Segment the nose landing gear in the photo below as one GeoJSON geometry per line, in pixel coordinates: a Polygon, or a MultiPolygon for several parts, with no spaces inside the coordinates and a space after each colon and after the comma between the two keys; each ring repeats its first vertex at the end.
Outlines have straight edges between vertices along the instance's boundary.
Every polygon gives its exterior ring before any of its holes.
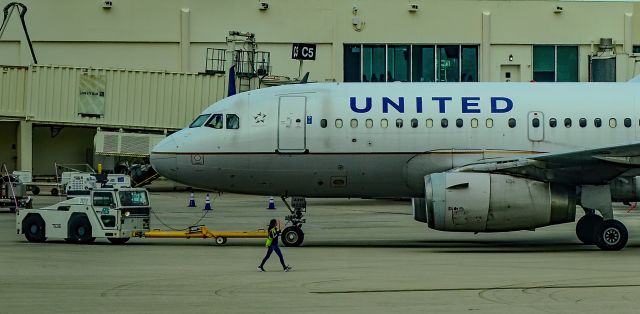
{"type": "Polygon", "coordinates": [[[286,216],[285,219],[290,226],[286,227],[281,234],[281,240],[284,245],[289,247],[300,246],[304,240],[304,233],[302,230],[302,224],[307,221],[303,217],[304,213],[306,213],[306,199],[303,197],[292,197],[291,206],[283,195],[282,200],[290,212],[290,215],[286,216]]]}

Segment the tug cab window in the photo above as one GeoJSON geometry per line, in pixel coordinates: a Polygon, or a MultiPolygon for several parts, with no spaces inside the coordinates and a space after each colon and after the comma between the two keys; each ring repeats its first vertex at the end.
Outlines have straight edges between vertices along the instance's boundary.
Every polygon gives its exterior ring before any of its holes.
{"type": "Polygon", "coordinates": [[[226,117],[226,128],[229,129],[238,129],[239,127],[239,117],[235,114],[227,114],[226,117]]]}
{"type": "Polygon", "coordinates": [[[198,116],[189,126],[189,128],[196,128],[201,126],[206,122],[210,115],[211,114],[205,114],[198,116]]]}
{"type": "Polygon", "coordinates": [[[110,207],[110,206],[115,205],[115,200],[114,202],[113,194],[110,192],[94,192],[93,197],[93,205],[95,206],[110,207]]]}
{"type": "Polygon", "coordinates": [[[213,114],[212,117],[206,125],[208,127],[216,129],[222,129],[223,127],[223,115],[221,114],[213,114]]]}

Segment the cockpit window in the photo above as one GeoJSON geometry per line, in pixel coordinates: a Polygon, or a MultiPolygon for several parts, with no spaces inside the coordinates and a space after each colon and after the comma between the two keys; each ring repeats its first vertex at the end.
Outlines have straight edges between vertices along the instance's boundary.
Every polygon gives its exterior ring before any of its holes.
{"type": "Polygon", "coordinates": [[[238,129],[239,127],[239,117],[235,114],[227,114],[226,117],[226,128],[229,129],[238,129]]]}
{"type": "Polygon", "coordinates": [[[211,114],[205,114],[198,116],[189,126],[189,128],[196,128],[201,126],[206,122],[210,115],[211,114]]]}
{"type": "Polygon", "coordinates": [[[206,126],[211,128],[218,129],[222,129],[223,127],[223,115],[221,114],[213,114],[211,119],[207,122],[206,126]]]}

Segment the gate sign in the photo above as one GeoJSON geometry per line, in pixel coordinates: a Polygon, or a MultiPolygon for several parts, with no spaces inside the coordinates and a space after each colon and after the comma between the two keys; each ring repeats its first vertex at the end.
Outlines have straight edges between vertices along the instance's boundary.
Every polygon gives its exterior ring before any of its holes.
{"type": "Polygon", "coordinates": [[[315,60],[316,56],[316,44],[294,43],[292,47],[292,59],[303,60],[315,60]]]}

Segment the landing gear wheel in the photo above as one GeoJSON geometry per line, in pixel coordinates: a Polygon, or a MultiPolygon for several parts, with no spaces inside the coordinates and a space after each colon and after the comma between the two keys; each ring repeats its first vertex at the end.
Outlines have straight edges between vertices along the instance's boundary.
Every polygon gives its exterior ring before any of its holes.
{"type": "Polygon", "coordinates": [[[299,227],[291,226],[284,229],[281,235],[281,239],[284,245],[289,247],[300,246],[302,243],[304,239],[304,233],[299,227]]]}
{"type": "Polygon", "coordinates": [[[58,196],[59,192],[60,191],[56,188],[52,188],[51,191],[51,195],[54,196],[58,196]]]}
{"type": "Polygon", "coordinates": [[[77,216],[72,218],[69,224],[69,229],[70,241],[76,243],[82,243],[86,244],[91,243],[96,240],[92,236],[92,228],[90,222],[86,216],[77,216]]]}
{"type": "Polygon", "coordinates": [[[108,238],[108,241],[115,245],[121,245],[126,243],[130,238],[126,237],[128,238],[108,238]]]}
{"type": "Polygon", "coordinates": [[[215,243],[218,245],[224,245],[227,241],[228,240],[224,237],[216,237],[215,239],[215,243]]]}
{"type": "Polygon", "coordinates": [[[45,224],[41,217],[32,215],[26,218],[23,222],[23,231],[27,240],[30,242],[43,242],[46,240],[45,233],[45,224]]]}
{"type": "Polygon", "coordinates": [[[37,186],[32,186],[31,191],[33,195],[38,195],[40,192],[40,188],[37,186]]]}
{"type": "Polygon", "coordinates": [[[604,220],[598,227],[596,233],[597,240],[596,244],[600,249],[609,251],[620,250],[625,247],[628,240],[628,232],[625,226],[621,222],[611,219],[613,220],[604,220]]]}
{"type": "Polygon", "coordinates": [[[580,218],[576,226],[576,234],[579,240],[585,244],[588,245],[596,244],[596,231],[598,226],[602,223],[603,219],[602,217],[594,214],[587,214],[581,218],[580,218]]]}

